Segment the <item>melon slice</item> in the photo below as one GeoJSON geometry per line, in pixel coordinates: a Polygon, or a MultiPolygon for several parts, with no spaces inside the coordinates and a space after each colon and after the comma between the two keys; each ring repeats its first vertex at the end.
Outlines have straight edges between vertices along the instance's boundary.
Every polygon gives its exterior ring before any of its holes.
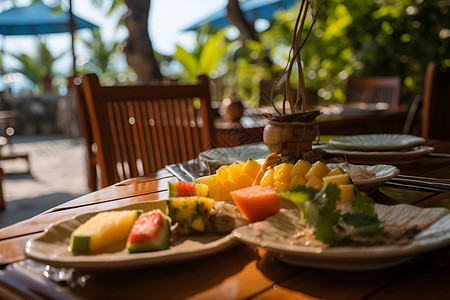
{"type": "Polygon", "coordinates": [[[110,246],[121,242],[125,242],[134,223],[137,218],[142,211],[136,210],[124,210],[122,211],[111,211],[98,213],[76,229],[71,235],[70,244],[70,250],[75,254],[85,254],[99,252],[110,246]]]}
{"type": "Polygon", "coordinates": [[[171,236],[171,232],[170,228],[172,220],[159,209],[156,209],[151,211],[141,214],[135,222],[128,237],[126,248],[129,253],[146,252],[166,249],[169,245],[169,241],[171,236]]]}

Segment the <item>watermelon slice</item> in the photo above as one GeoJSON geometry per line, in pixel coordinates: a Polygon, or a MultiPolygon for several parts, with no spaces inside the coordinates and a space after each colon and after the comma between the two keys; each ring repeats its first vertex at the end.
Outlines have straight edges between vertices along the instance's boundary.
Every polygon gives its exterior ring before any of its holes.
{"type": "Polygon", "coordinates": [[[159,209],[156,209],[151,211],[141,214],[135,222],[128,237],[126,247],[129,253],[144,252],[162,250],[168,248],[171,232],[170,228],[172,220],[159,209]]]}
{"type": "Polygon", "coordinates": [[[169,193],[169,197],[183,197],[192,196],[207,197],[209,192],[208,186],[204,184],[200,184],[181,181],[177,181],[179,182],[168,182],[169,193]]]}

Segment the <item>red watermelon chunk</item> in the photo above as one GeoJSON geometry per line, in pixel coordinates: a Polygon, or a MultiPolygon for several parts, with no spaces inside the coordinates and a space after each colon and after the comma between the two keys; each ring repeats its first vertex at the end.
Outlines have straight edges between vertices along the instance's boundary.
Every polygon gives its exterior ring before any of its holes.
{"type": "Polygon", "coordinates": [[[171,232],[170,228],[172,220],[159,209],[156,209],[151,211],[141,214],[135,222],[128,237],[126,247],[129,253],[154,251],[168,248],[171,232]]]}
{"type": "Polygon", "coordinates": [[[188,182],[183,181],[180,181],[176,182],[168,182],[169,194],[170,198],[174,197],[178,197],[199,196],[204,197],[208,196],[208,186],[204,184],[199,184],[188,182]]]}

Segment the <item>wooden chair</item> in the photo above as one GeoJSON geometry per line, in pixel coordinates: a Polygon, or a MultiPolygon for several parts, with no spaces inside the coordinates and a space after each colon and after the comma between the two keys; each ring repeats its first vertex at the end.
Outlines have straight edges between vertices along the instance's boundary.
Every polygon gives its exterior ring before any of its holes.
{"type": "Polygon", "coordinates": [[[401,86],[402,79],[398,76],[389,76],[387,77],[377,77],[355,78],[349,78],[345,87],[346,103],[362,102],[371,103],[385,102],[390,104],[390,110],[397,110],[399,106],[401,86]]]}
{"type": "Polygon", "coordinates": [[[100,168],[101,186],[105,187],[126,179],[154,172],[166,165],[189,160],[197,157],[200,152],[214,147],[213,120],[208,80],[206,76],[198,76],[199,83],[190,85],[178,85],[174,84],[158,85],[112,86],[108,87],[100,86],[98,78],[95,74],[88,74],[83,76],[83,89],[87,102],[94,141],[97,146],[97,160],[100,168]]]}
{"type": "Polygon", "coordinates": [[[427,67],[425,77],[423,98],[422,119],[422,136],[426,138],[432,138],[444,140],[450,140],[450,68],[444,69],[435,62],[430,62],[427,67]]]}
{"type": "Polygon", "coordinates": [[[77,102],[79,122],[80,126],[80,130],[85,142],[86,149],[87,167],[87,175],[88,173],[87,184],[91,191],[94,191],[98,189],[98,185],[97,158],[96,150],[97,146],[94,142],[89,114],[86,99],[81,83],[82,82],[81,78],[69,78],[69,87],[74,90],[75,96],[77,102]]]}

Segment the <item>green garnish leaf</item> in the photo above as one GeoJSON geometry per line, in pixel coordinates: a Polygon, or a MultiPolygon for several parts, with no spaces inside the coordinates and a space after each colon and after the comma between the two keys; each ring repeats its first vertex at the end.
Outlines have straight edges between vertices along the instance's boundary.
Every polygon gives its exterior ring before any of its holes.
{"type": "Polygon", "coordinates": [[[351,208],[344,214],[335,206],[340,197],[340,190],[336,184],[332,183],[319,190],[303,186],[296,186],[287,192],[280,193],[281,197],[291,201],[300,209],[301,213],[300,218],[316,228],[314,232],[316,239],[331,245],[340,244],[350,241],[352,236],[373,236],[381,232],[383,228],[374,209],[374,201],[366,195],[362,194],[358,194],[351,202],[351,208]],[[343,230],[343,226],[353,228],[351,235],[343,230]]]}

